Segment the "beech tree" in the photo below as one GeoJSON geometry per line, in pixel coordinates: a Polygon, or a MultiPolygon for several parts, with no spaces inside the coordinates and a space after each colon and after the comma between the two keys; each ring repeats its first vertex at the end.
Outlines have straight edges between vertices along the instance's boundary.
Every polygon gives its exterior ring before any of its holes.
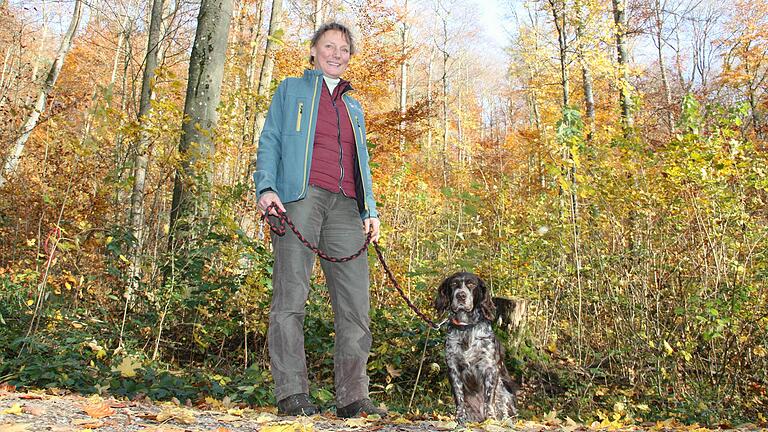
{"type": "Polygon", "coordinates": [[[218,117],[217,110],[220,101],[230,23],[233,11],[233,0],[203,0],[200,7],[195,38],[190,60],[181,139],[179,146],[180,163],[175,173],[172,204],[170,216],[170,242],[171,250],[175,250],[177,240],[184,240],[188,233],[186,226],[182,228],[177,223],[184,218],[193,216],[196,211],[204,222],[208,217],[207,189],[210,185],[211,170],[208,166],[209,158],[215,151],[214,137],[218,117]]]}

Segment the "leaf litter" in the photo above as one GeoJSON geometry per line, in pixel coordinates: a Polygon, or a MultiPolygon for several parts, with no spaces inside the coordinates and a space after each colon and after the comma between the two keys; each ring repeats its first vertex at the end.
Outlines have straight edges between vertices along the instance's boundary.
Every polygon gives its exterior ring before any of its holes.
{"type": "MultiPolygon", "coordinates": [[[[166,402],[161,403],[144,400],[127,401],[93,396],[87,398],[82,396],[33,392],[27,393],[17,392],[15,388],[2,388],[0,392],[0,432],[50,431],[55,432],[303,432],[329,431],[334,432],[376,431],[387,432],[422,432],[443,431],[466,432],[504,432],[509,431],[532,432],[560,431],[567,432],[585,431],[654,432],[706,432],[715,431],[696,425],[685,425],[673,420],[635,424],[625,424],[618,420],[581,424],[569,418],[561,419],[553,412],[534,420],[512,419],[459,425],[449,416],[402,416],[395,413],[384,420],[373,416],[366,418],[340,419],[329,413],[307,417],[277,417],[273,408],[255,409],[235,406],[231,403],[205,404],[216,409],[203,409],[166,402]]],[[[729,429],[718,428],[719,432],[732,431],[743,432],[768,431],[752,423],[729,429]]]]}

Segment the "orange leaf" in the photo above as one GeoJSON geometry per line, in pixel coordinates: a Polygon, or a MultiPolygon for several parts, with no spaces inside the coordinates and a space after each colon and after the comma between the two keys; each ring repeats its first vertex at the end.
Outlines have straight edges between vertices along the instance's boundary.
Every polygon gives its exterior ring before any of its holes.
{"type": "Polygon", "coordinates": [[[110,416],[115,413],[109,405],[110,404],[102,403],[104,404],[90,405],[86,406],[82,408],[90,417],[98,419],[110,416]]]}

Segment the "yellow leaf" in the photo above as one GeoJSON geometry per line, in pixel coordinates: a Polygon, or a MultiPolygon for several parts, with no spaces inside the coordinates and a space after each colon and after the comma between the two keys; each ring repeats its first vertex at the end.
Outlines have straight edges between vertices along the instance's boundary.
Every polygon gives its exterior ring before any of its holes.
{"type": "Polygon", "coordinates": [[[125,356],[120,365],[113,369],[114,372],[120,372],[121,376],[127,378],[136,376],[136,370],[140,368],[141,364],[140,360],[134,357],[130,356],[125,356]]]}
{"type": "Polygon", "coordinates": [[[667,354],[670,355],[674,352],[674,351],[670,344],[665,340],[664,343],[664,348],[667,354]]]}
{"type": "Polygon", "coordinates": [[[261,424],[272,422],[277,420],[279,418],[273,414],[267,413],[260,413],[256,419],[256,423],[261,424]]]}
{"type": "Polygon", "coordinates": [[[123,255],[121,255],[123,254],[119,255],[119,259],[124,262],[126,263],[130,263],[128,259],[123,255]]]}
{"type": "Polygon", "coordinates": [[[163,410],[157,414],[156,420],[161,423],[172,419],[178,422],[186,424],[192,424],[196,422],[196,418],[193,412],[189,410],[179,407],[170,407],[163,410]]]}
{"type": "Polygon", "coordinates": [[[28,424],[17,423],[4,423],[0,425],[0,430],[4,432],[26,432],[31,430],[27,427],[32,426],[28,424]]]}
{"type": "Polygon", "coordinates": [[[398,417],[391,421],[392,424],[411,424],[413,423],[409,420],[403,417],[398,417]]]}
{"type": "Polygon", "coordinates": [[[31,306],[36,302],[32,299],[28,299],[26,303],[27,303],[28,306],[31,306]]]}
{"type": "Polygon", "coordinates": [[[236,408],[231,408],[227,410],[227,413],[234,416],[243,416],[244,413],[242,409],[236,408]]]}
{"type": "Polygon", "coordinates": [[[361,418],[352,418],[345,421],[345,426],[352,427],[352,428],[359,427],[365,427],[367,426],[369,422],[367,418],[359,417],[361,418]]]}
{"type": "Polygon", "coordinates": [[[22,413],[22,408],[20,404],[16,403],[9,408],[0,412],[0,414],[21,415],[22,413]]]}
{"type": "Polygon", "coordinates": [[[314,429],[312,423],[304,424],[297,422],[293,422],[291,423],[283,423],[272,425],[265,426],[260,429],[260,432],[312,432],[314,429]]]}

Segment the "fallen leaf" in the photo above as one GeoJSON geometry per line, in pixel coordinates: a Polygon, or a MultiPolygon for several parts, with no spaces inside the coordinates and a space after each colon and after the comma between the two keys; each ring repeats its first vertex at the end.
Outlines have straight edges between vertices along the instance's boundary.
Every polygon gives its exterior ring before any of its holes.
{"type": "Polygon", "coordinates": [[[163,426],[157,426],[159,427],[154,427],[146,429],[141,430],[141,432],[186,432],[185,429],[175,428],[177,427],[163,426]]]}
{"type": "Polygon", "coordinates": [[[391,421],[392,424],[412,424],[412,422],[404,417],[398,417],[391,421]]]}
{"type": "Polygon", "coordinates": [[[216,417],[217,422],[218,421],[228,423],[239,422],[243,420],[242,417],[231,415],[224,415],[216,417]]]}
{"type": "Polygon", "coordinates": [[[23,408],[22,406],[22,411],[27,414],[38,416],[43,415],[45,411],[41,408],[28,406],[24,406],[23,408]]]}
{"type": "Polygon", "coordinates": [[[26,432],[31,430],[27,428],[31,425],[28,424],[16,423],[4,423],[0,425],[0,429],[4,432],[26,432]]]}
{"type": "Polygon", "coordinates": [[[116,412],[106,403],[101,403],[101,404],[82,406],[82,410],[91,417],[97,419],[107,417],[112,415],[116,412]]]}
{"type": "Polygon", "coordinates": [[[74,419],[72,422],[73,425],[87,429],[95,429],[104,426],[104,422],[100,420],[94,419],[74,419]]]}
{"type": "Polygon", "coordinates": [[[226,428],[222,427],[219,427],[212,431],[213,432],[230,432],[230,430],[226,428]]]}
{"type": "Polygon", "coordinates": [[[368,419],[366,418],[361,417],[359,418],[352,418],[345,421],[345,426],[352,427],[366,427],[370,423],[368,419]]]}
{"type": "Polygon", "coordinates": [[[426,422],[435,430],[453,430],[458,427],[458,423],[455,421],[437,421],[435,422],[426,422]]]}
{"type": "Polygon", "coordinates": [[[234,416],[243,416],[244,413],[242,409],[236,408],[231,408],[227,410],[227,413],[234,416]]]}
{"type": "Polygon", "coordinates": [[[10,393],[15,392],[16,388],[16,386],[5,383],[1,384],[0,385],[0,392],[6,392],[10,393]]]}
{"type": "Polygon", "coordinates": [[[163,422],[169,420],[174,420],[186,424],[191,424],[196,422],[196,418],[193,412],[189,410],[183,408],[177,407],[171,407],[165,409],[157,414],[156,421],[163,422]]]}
{"type": "Polygon", "coordinates": [[[23,411],[22,412],[22,408],[20,404],[17,403],[6,409],[1,412],[0,413],[0,414],[21,415],[23,411]]]}
{"type": "Polygon", "coordinates": [[[299,422],[286,423],[288,424],[283,423],[274,425],[263,426],[260,430],[260,432],[314,432],[313,424],[311,423],[304,424],[299,422]]]}
{"type": "Polygon", "coordinates": [[[279,418],[275,415],[270,413],[260,413],[256,420],[256,423],[262,424],[272,422],[277,420],[279,418]]]}

